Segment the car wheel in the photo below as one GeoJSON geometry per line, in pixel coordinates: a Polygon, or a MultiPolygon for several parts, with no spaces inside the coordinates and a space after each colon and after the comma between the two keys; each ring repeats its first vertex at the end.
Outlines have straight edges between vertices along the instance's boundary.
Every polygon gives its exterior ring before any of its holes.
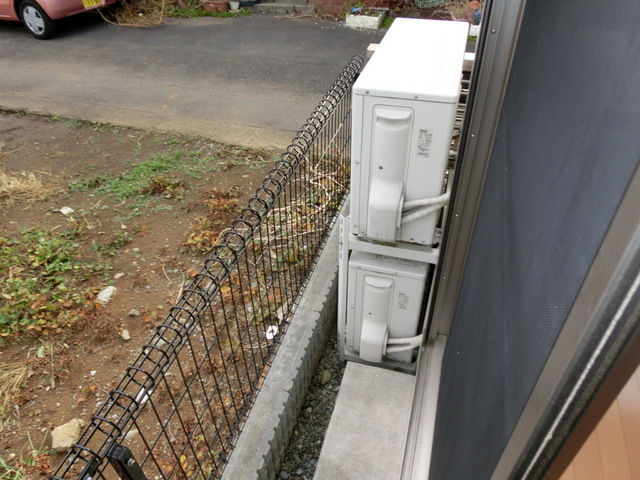
{"type": "Polygon", "coordinates": [[[54,23],[38,3],[33,0],[26,0],[20,4],[20,16],[23,23],[33,36],[39,39],[47,39],[54,35],[56,27],[54,23]]]}

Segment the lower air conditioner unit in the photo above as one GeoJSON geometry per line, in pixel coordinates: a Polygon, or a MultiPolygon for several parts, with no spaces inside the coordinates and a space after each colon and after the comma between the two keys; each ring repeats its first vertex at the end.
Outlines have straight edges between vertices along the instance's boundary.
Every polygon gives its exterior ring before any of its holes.
{"type": "Polygon", "coordinates": [[[349,260],[347,284],[345,353],[347,358],[374,364],[387,363],[391,366],[395,363],[406,366],[412,363],[417,352],[416,348],[421,342],[419,334],[425,306],[425,288],[428,269],[428,264],[411,260],[364,252],[353,251],[349,260]]]}

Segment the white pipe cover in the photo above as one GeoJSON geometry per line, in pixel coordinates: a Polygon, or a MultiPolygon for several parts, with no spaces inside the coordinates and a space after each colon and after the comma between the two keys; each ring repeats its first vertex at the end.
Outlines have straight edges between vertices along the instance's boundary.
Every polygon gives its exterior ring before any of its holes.
{"type": "Polygon", "coordinates": [[[410,108],[400,107],[377,106],[374,109],[374,122],[372,136],[372,148],[370,170],[370,179],[368,203],[366,236],[376,240],[385,241],[395,241],[400,224],[401,214],[404,198],[406,167],[409,150],[413,112],[410,108]]]}
{"type": "Polygon", "coordinates": [[[389,279],[366,274],[364,278],[364,284],[362,304],[362,313],[360,347],[360,358],[369,362],[380,363],[385,352],[387,340],[390,311],[394,288],[394,282],[389,279]]]}

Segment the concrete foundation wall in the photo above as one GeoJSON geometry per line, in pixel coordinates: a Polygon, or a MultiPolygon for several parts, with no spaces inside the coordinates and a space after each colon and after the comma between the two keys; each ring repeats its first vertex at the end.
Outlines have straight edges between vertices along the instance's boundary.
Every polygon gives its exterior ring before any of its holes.
{"type": "Polygon", "coordinates": [[[308,388],[326,344],[331,327],[335,324],[337,308],[338,238],[338,227],[336,223],[324,249],[267,375],[222,476],[222,480],[271,480],[279,470],[281,459],[294,427],[308,388]]]}

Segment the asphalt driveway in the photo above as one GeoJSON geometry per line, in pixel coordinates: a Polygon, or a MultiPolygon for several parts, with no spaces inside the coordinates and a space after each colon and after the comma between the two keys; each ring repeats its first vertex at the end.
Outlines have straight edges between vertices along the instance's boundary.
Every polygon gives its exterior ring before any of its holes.
{"type": "Polygon", "coordinates": [[[221,19],[205,18],[188,20],[168,19],[166,24],[154,28],[138,29],[108,26],[96,14],[70,19],[64,24],[59,36],[50,41],[40,41],[32,38],[21,25],[0,21],[0,108],[22,110],[148,129],[202,135],[218,141],[248,146],[271,146],[281,149],[286,146],[350,58],[356,54],[365,55],[368,44],[380,41],[385,31],[362,31],[349,29],[340,23],[315,19],[254,15],[250,17],[221,19]]]}

